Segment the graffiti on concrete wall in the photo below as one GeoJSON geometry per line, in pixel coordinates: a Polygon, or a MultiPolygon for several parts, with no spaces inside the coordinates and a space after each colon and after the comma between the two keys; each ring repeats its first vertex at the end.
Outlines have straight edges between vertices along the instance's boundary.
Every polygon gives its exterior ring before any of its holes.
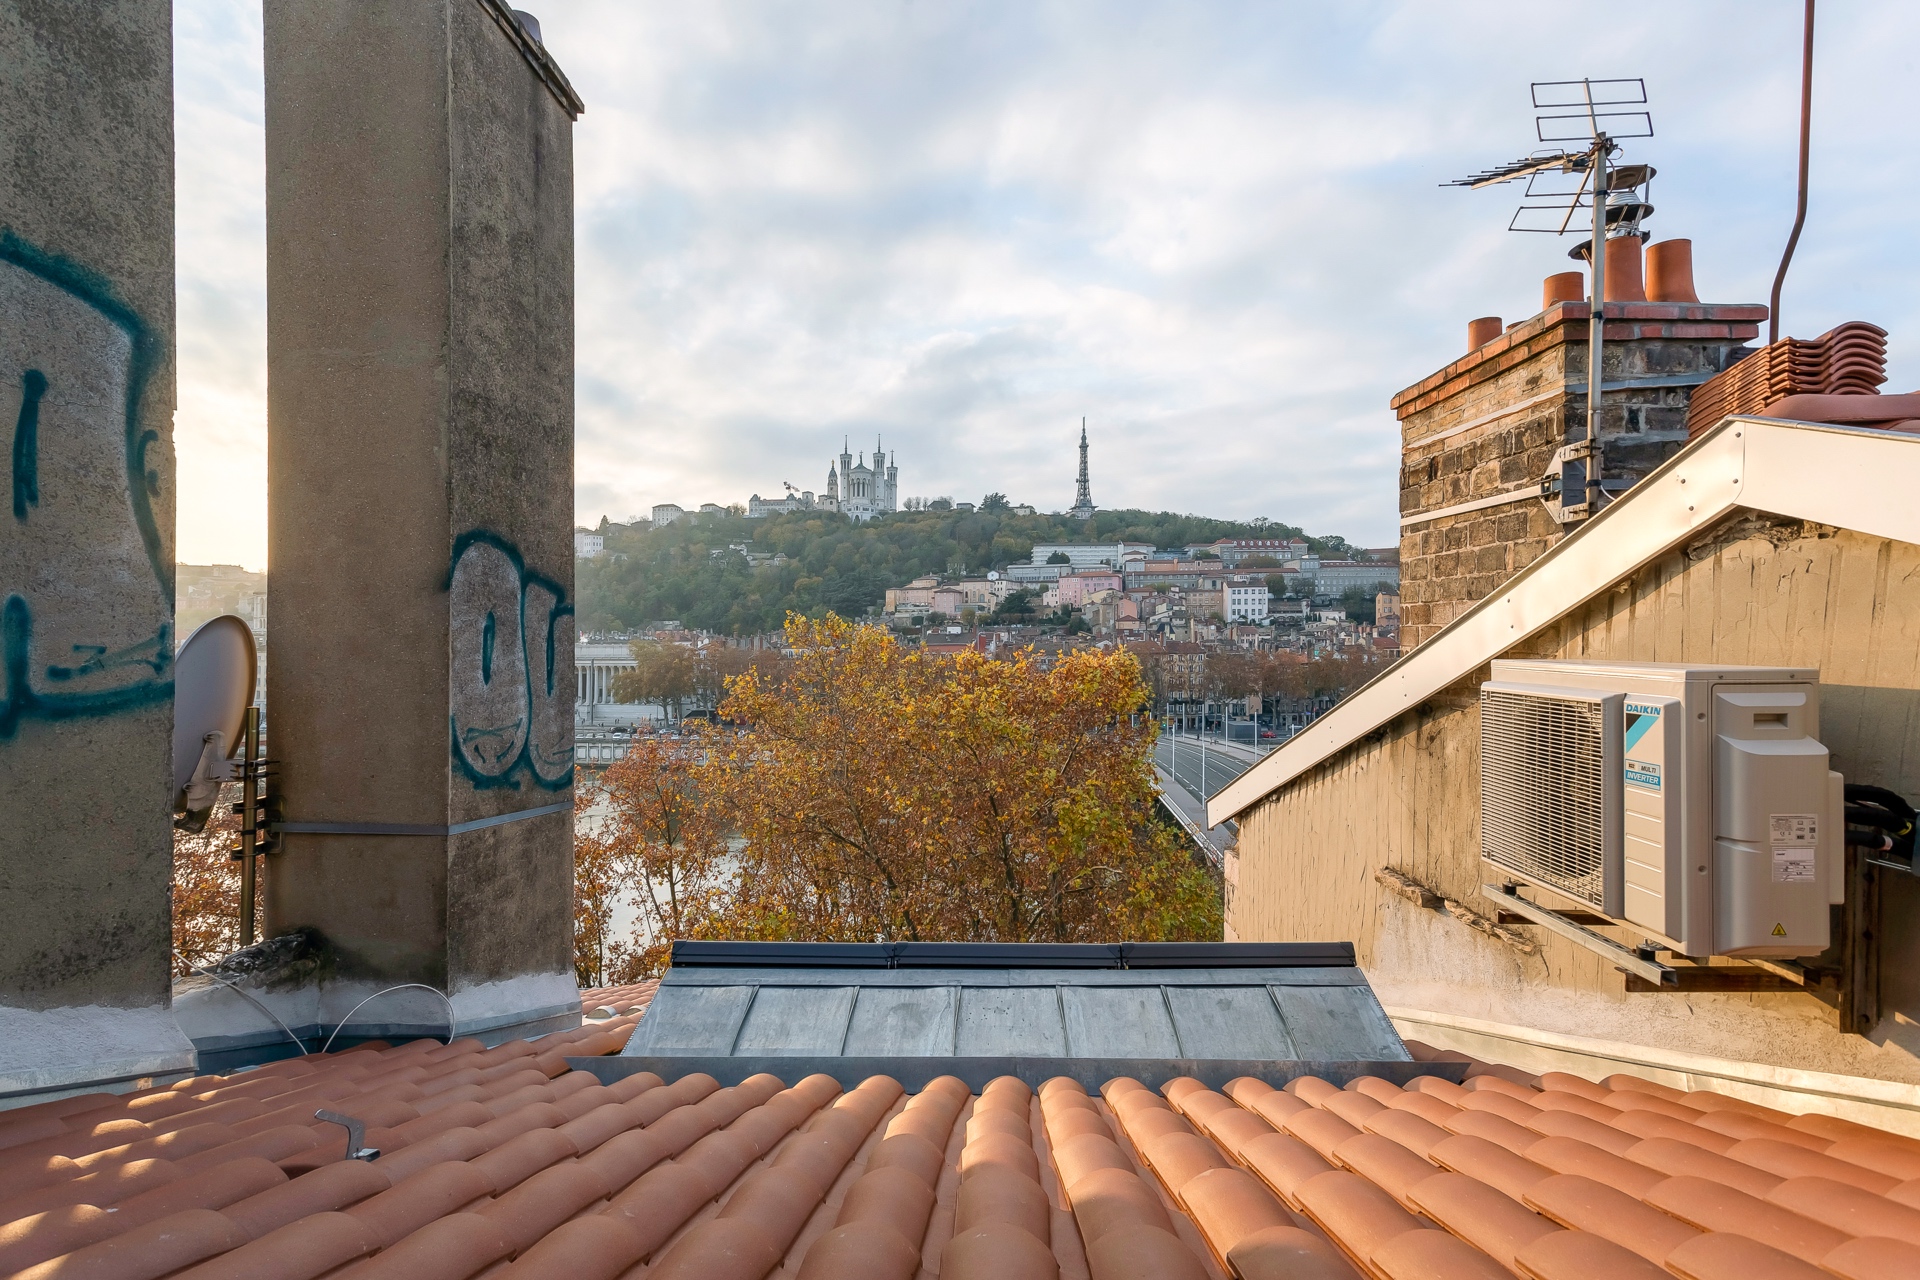
{"type": "Polygon", "coordinates": [[[10,511],[0,512],[0,679],[0,741],[12,737],[21,722],[108,715],[172,699],[173,584],[153,507],[162,480],[147,458],[159,436],[141,426],[139,406],[160,353],[158,343],[134,311],[93,273],[0,230],[0,431],[10,425],[10,511]]]}
{"type": "Polygon", "coordinates": [[[540,787],[558,790],[571,784],[573,765],[571,662],[575,640],[574,610],[561,585],[527,569],[519,550],[510,542],[488,531],[474,530],[455,540],[448,582],[451,616],[452,707],[450,717],[451,749],[455,763],[476,787],[516,786],[523,770],[540,787]]]}

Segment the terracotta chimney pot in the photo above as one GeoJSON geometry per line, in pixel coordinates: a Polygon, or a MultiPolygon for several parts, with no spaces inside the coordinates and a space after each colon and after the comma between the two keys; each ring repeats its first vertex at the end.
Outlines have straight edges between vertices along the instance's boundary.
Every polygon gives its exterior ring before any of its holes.
{"type": "Polygon", "coordinates": [[[1650,300],[1660,302],[1699,303],[1694,284],[1690,239],[1671,239],[1648,245],[1645,254],[1646,291],[1650,300]]]}
{"type": "Polygon", "coordinates": [[[1606,302],[1643,302],[1648,300],[1643,277],[1643,244],[1636,234],[1607,239],[1606,248],[1605,275],[1606,277],[1606,302]]]}
{"type": "Polygon", "coordinates": [[[1560,303],[1584,301],[1587,294],[1585,273],[1578,271],[1569,271],[1546,277],[1543,288],[1543,311],[1560,303]]]}
{"type": "Polygon", "coordinates": [[[1468,327],[1468,351],[1476,350],[1500,335],[1504,332],[1503,321],[1499,316],[1477,318],[1470,321],[1468,327]]]}

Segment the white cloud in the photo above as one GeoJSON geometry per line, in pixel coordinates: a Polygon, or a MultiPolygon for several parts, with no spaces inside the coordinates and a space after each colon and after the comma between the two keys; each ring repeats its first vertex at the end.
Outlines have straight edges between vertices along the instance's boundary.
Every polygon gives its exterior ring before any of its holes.
{"type": "MultiPolygon", "coordinates": [[[[1468,317],[1532,313],[1541,277],[1566,267],[1564,241],[1505,233],[1510,194],[1439,189],[1438,182],[1530,150],[1529,78],[1645,75],[1660,135],[1631,153],[1659,165],[1652,230],[1694,238],[1703,297],[1764,301],[1792,214],[1800,7],[1725,1],[1612,13],[1597,40],[1586,9],[1530,3],[1208,4],[646,3],[578,0],[539,8],[547,41],[589,105],[577,128],[579,519],[778,491],[782,480],[817,489],[842,435],[899,449],[904,492],[975,497],[992,488],[1047,507],[1069,502],[1079,418],[1091,424],[1097,502],[1283,520],[1377,545],[1394,537],[1398,432],[1386,400],[1458,353],[1468,317]]],[[[256,496],[264,447],[257,7],[240,0],[181,0],[182,556],[257,561],[265,551],[256,496]]],[[[1869,318],[1893,331],[1894,388],[1920,384],[1920,259],[1910,221],[1920,180],[1905,162],[1904,122],[1916,116],[1916,11],[1889,1],[1821,13],[1813,208],[1787,292],[1786,331],[1810,336],[1844,319],[1869,318]]]]}

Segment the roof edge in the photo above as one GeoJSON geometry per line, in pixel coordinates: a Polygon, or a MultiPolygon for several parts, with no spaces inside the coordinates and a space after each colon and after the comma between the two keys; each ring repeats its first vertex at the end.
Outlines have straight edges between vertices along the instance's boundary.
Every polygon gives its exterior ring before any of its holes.
{"type": "Polygon", "coordinates": [[[1920,435],[1756,417],[1729,417],[1694,440],[1595,517],[1213,797],[1206,810],[1212,825],[1237,817],[1289,782],[1607,590],[1621,579],[1736,509],[1750,509],[1920,544],[1920,514],[1911,497],[1920,483],[1920,435]]]}

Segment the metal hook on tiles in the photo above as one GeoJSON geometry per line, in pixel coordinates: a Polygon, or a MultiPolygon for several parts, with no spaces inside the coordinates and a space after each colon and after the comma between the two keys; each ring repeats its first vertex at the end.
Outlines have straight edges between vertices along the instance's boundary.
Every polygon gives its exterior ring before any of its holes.
{"type": "Polygon", "coordinates": [[[379,1157],[381,1151],[363,1146],[365,1126],[361,1120],[325,1109],[318,1109],[314,1114],[318,1120],[343,1127],[347,1131],[346,1159],[371,1162],[379,1157]]]}
{"type": "Polygon", "coordinates": [[[440,997],[447,1009],[448,1022],[447,1039],[449,1045],[454,1038],[457,1018],[449,997],[438,989],[425,984],[404,983],[388,987],[369,995],[354,1005],[330,1035],[320,1051],[323,1055],[329,1050],[334,1040],[351,1020],[355,1013],[367,1003],[382,996],[399,990],[418,989],[430,992],[440,997]]]}

